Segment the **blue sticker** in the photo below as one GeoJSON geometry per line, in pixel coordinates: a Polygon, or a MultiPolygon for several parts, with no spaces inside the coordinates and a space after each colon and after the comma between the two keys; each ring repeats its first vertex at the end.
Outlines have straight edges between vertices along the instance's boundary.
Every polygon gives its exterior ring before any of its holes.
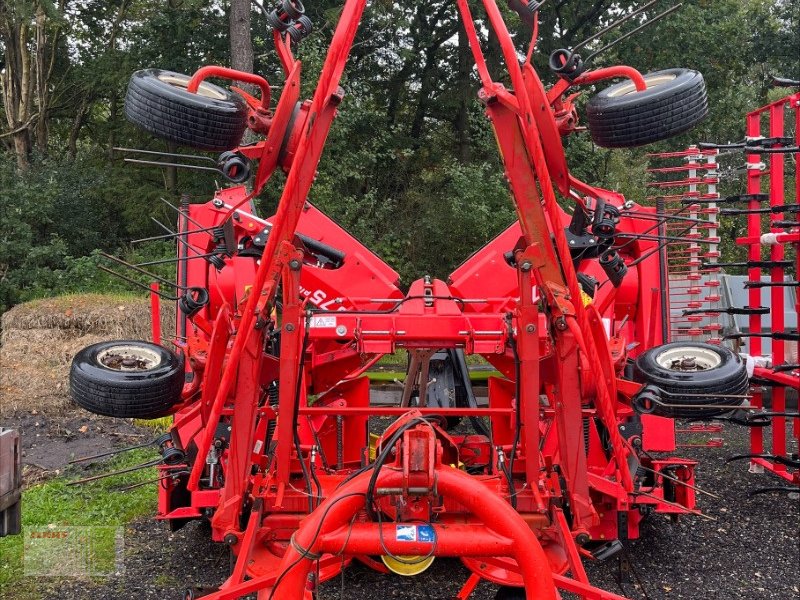
{"type": "Polygon", "coordinates": [[[436,535],[434,530],[431,525],[422,525],[418,527],[418,541],[423,542],[434,543],[436,539],[436,535]]]}
{"type": "Polygon", "coordinates": [[[417,541],[417,533],[418,527],[415,525],[409,525],[406,524],[402,525],[396,525],[396,540],[398,541],[413,542],[417,541]]]}

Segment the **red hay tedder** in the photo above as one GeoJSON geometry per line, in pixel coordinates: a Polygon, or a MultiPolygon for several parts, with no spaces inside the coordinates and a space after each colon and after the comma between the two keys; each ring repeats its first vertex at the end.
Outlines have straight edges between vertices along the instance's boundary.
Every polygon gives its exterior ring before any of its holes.
{"type": "MultiPolygon", "coordinates": [[[[550,60],[559,82],[546,90],[528,58],[521,63],[495,0],[483,0],[485,21],[499,40],[506,67],[502,85],[490,75],[467,0],[456,0],[480,78],[480,97],[493,128],[519,220],[463,263],[445,281],[424,277],[401,291],[397,273],[307,200],[328,132],[344,93],[339,83],[366,0],[346,0],[312,99],[300,99],[301,64],[291,50],[312,28],[298,0],[285,0],[268,14],[286,81],[275,103],[262,77],[215,66],[203,67],[191,77],[160,70],[143,70],[132,77],[126,100],[127,118],[154,134],[191,147],[224,152],[216,165],[229,180],[243,184],[218,191],[208,204],[181,204],[178,217],[178,272],[175,297],[154,288],[154,339],[160,341],[158,295],[178,302],[177,354],[159,345],[135,341],[104,342],[84,349],[74,360],[70,383],[75,402],[97,413],[122,417],[175,416],[169,432],[156,441],[161,453],[158,517],[176,528],[193,519],[209,519],[214,540],[229,545],[236,559],[230,577],[205,597],[221,600],[256,593],[261,600],[307,598],[356,558],[375,569],[414,576],[438,556],[459,557],[472,574],[457,597],[467,599],[482,578],[502,586],[497,598],[556,599],[562,590],[590,600],[622,598],[590,585],[581,560],[608,558],[639,533],[639,524],[647,514],[695,515],[694,461],[650,454],[675,451],[674,418],[706,419],[733,414],[747,398],[749,382],[744,360],[723,346],[667,340],[666,288],[660,213],[574,178],[568,171],[561,139],[576,130],[575,89],[605,80],[624,78],[592,98],[586,111],[593,140],[604,147],[628,147],[654,142],[687,130],[707,114],[704,79],[693,70],[671,69],[645,75],[625,66],[589,70],[575,51],[557,51],[550,60]],[[368,370],[385,355],[407,351],[409,370],[394,405],[371,403],[368,370]],[[287,173],[276,215],[257,217],[252,204],[277,168],[287,173]],[[479,355],[499,373],[488,379],[488,402],[480,401],[472,387],[466,357],[479,355]],[[235,80],[260,89],[260,98],[214,86],[207,78],[235,80]],[[264,139],[238,147],[246,127],[264,139]],[[369,432],[378,417],[385,420],[379,436],[369,432]],[[572,208],[566,212],[557,202],[556,193],[572,208]]],[[[516,7],[521,16],[535,24],[537,3],[516,7]]]]}

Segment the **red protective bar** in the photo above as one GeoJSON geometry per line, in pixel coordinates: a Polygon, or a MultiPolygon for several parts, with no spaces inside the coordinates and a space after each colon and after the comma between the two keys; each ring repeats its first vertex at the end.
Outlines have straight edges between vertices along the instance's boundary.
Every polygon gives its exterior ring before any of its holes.
{"type": "MultiPolygon", "coordinates": [[[[761,137],[761,116],[759,112],[748,113],[746,120],[746,137],[761,137]]],[[[757,169],[747,169],[747,194],[761,194],[761,172],[757,169]]],[[[762,428],[758,427],[750,427],[751,452],[761,454],[764,450],[764,438],[762,428]]],[[[761,229],[760,222],[760,214],[752,213],[747,216],[747,224],[748,236],[760,238],[761,229]]],[[[750,344],[749,353],[754,356],[762,356],[762,342],[760,336],[754,336],[749,339],[750,344]]],[[[748,305],[753,306],[761,306],[761,288],[750,288],[748,295],[748,305]]],[[[756,334],[761,332],[761,315],[751,314],[748,319],[750,333],[756,334]]],[[[761,259],[761,249],[759,243],[750,243],[748,250],[748,260],[757,261],[761,259]]],[[[752,394],[751,405],[758,409],[763,406],[761,390],[755,389],[752,394]]],[[[748,268],[748,280],[760,280],[760,269],[756,267],[748,268]]],[[[756,154],[748,154],[746,159],[748,164],[759,164],[761,155],[756,154]]],[[[760,204],[754,200],[748,203],[748,207],[752,210],[760,209],[760,204]]]]}
{"type": "MultiPolygon", "coordinates": [[[[784,182],[784,165],[785,155],[781,153],[773,153],[768,156],[769,166],[769,193],[771,206],[781,206],[785,203],[784,182]]],[[[770,290],[771,302],[771,331],[785,331],[785,297],[783,288],[776,286],[770,290]]],[[[786,418],[776,415],[773,419],[772,434],[772,442],[773,454],[780,456],[786,455],[786,418]]],[[[770,125],[770,137],[782,137],[784,133],[784,104],[777,104],[770,107],[769,113],[770,125]]],[[[775,386],[772,390],[772,410],[776,412],[784,412],[786,403],[786,389],[782,386],[775,386]]],[[[783,364],[785,360],[785,344],[783,340],[773,339],[771,345],[772,358],[773,364],[783,364]]],[[[784,246],[780,244],[770,245],[770,261],[780,261],[784,260],[784,246]]],[[[785,269],[779,265],[770,270],[770,281],[779,283],[783,282],[785,269]]],[[[783,213],[771,213],[770,222],[783,219],[783,213]]],[[[775,470],[786,471],[786,466],[776,463],[775,470]]]]}
{"type": "Polygon", "coordinates": [[[264,111],[269,109],[271,97],[271,92],[269,84],[266,79],[258,75],[244,72],[224,67],[211,65],[202,67],[197,71],[194,74],[187,85],[187,91],[193,93],[197,92],[202,81],[210,77],[215,77],[233,80],[251,84],[258,86],[261,90],[261,107],[264,111]]]}
{"type": "Polygon", "coordinates": [[[150,287],[151,291],[150,295],[151,321],[151,333],[153,342],[160,345],[161,343],[161,314],[160,309],[159,286],[159,282],[151,282],[150,287]]]}
{"type": "Polygon", "coordinates": [[[623,77],[632,81],[637,91],[643,91],[647,89],[647,84],[640,72],[632,67],[623,65],[602,68],[587,72],[573,80],[572,85],[582,85],[608,79],[623,77]]]}
{"type": "MultiPolygon", "coordinates": [[[[427,544],[416,548],[419,554],[456,555],[467,553],[472,548],[476,553],[485,555],[483,551],[493,549],[488,555],[511,555],[516,559],[525,585],[525,592],[527,600],[557,600],[556,590],[547,558],[536,536],[510,504],[499,496],[486,492],[486,487],[464,472],[447,466],[440,466],[435,469],[436,492],[446,497],[452,497],[482,521],[487,535],[465,538],[459,537],[451,538],[446,527],[435,529],[438,535],[435,544],[427,544]]],[[[341,487],[302,522],[283,558],[279,570],[284,577],[275,593],[275,598],[301,598],[313,560],[303,558],[298,548],[304,549],[306,553],[315,553],[327,550],[349,554],[360,548],[363,554],[384,554],[386,549],[395,554],[406,554],[406,548],[399,545],[388,532],[382,537],[378,535],[377,524],[366,525],[363,534],[361,529],[347,538],[347,529],[353,518],[364,507],[366,487],[373,473],[366,471],[341,487]]],[[[395,488],[403,485],[403,472],[384,470],[378,477],[376,488],[395,488]]]]}

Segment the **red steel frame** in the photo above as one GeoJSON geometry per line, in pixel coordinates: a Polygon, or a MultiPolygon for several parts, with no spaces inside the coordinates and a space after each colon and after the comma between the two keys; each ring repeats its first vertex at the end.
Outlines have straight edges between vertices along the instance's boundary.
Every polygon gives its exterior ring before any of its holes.
{"type": "MultiPolygon", "coordinates": [[[[793,93],[747,114],[746,121],[746,139],[759,139],[767,127],[769,137],[781,137],[785,135],[784,123],[787,113],[794,119],[796,145],[800,146],[800,93],[793,93]]],[[[770,153],[766,159],[757,153],[747,154],[747,162],[754,165],[767,160],[767,170],[752,168],[747,170],[747,193],[752,194],[764,193],[765,179],[771,207],[785,205],[785,153],[770,153]]],[[[737,243],[748,247],[748,260],[759,261],[765,244],[769,247],[769,261],[784,260],[786,244],[794,244],[797,249],[800,235],[800,225],[792,230],[770,227],[775,243],[765,243],[760,215],[753,211],[747,218],[747,236],[737,239],[737,243]]],[[[786,409],[786,386],[800,391],[800,375],[775,371],[771,368],[755,367],[755,376],[778,383],[772,389],[772,412],[783,413],[786,409]]],[[[772,331],[782,332],[785,328],[784,287],[770,287],[769,298],[772,331]]],[[[800,471],[787,469],[785,465],[762,458],[753,458],[751,464],[751,470],[759,471],[766,470],[790,482],[800,485],[800,471]]],[[[775,415],[772,419],[771,455],[787,456],[787,418],[775,415]]],[[[766,452],[763,428],[751,428],[751,453],[758,454],[766,452]]],[[[785,341],[778,339],[772,339],[772,364],[778,366],[786,361],[785,341]]],[[[749,337],[749,351],[752,356],[762,356],[762,337],[749,337]]],[[[762,306],[762,288],[749,288],[749,305],[762,306]]],[[[785,269],[779,265],[769,269],[770,282],[784,282],[785,269]]],[[[762,315],[749,315],[750,333],[762,333],[762,315]]],[[[763,404],[763,392],[756,388],[751,402],[754,407],[761,408],[763,404]]],[[[800,440],[800,419],[794,417],[790,433],[796,440],[800,440]]],[[[795,202],[800,201],[800,171],[795,164],[795,202]]],[[[760,281],[762,269],[753,267],[748,270],[748,280],[760,281]]],[[[784,219],[784,213],[770,213],[770,223],[784,219]]],[[[796,255],[795,273],[800,272],[800,251],[796,255]]],[[[749,208],[755,211],[761,207],[756,200],[750,202],[749,208]]],[[[800,290],[797,290],[796,310],[800,313],[800,290]]]]}
{"type": "MultiPolygon", "coordinates": [[[[565,199],[623,205],[622,195],[577,181],[567,170],[560,138],[573,130],[576,119],[555,118],[575,111],[564,92],[577,85],[623,76],[644,88],[642,77],[630,67],[603,68],[545,90],[529,61],[521,65],[495,0],[482,0],[488,20],[500,43],[512,88],[491,79],[467,1],[456,0],[481,81],[479,96],[493,125],[519,221],[465,262],[446,282],[424,278],[413,283],[406,294],[399,289],[395,272],[307,201],[327,133],[343,95],[339,82],[366,0],[346,0],[312,100],[299,101],[300,62],[293,58],[288,38],[274,36],[287,80],[274,109],[270,109],[269,86],[261,77],[205,66],[191,79],[194,87],[205,77],[223,77],[255,84],[263,90],[260,100],[249,96],[250,127],[267,139],[238,151],[260,162],[252,192],[238,186],[218,192],[211,203],[190,206],[180,229],[193,253],[213,253],[218,241],[208,228],[220,227],[242,252],[229,252],[221,271],[189,256],[179,266],[188,286],[208,288],[211,302],[187,320],[187,337],[181,340],[191,377],[172,425],[173,436],[187,452],[189,475],[165,479],[160,490],[159,515],[176,527],[191,518],[210,518],[213,539],[229,544],[238,559],[231,575],[212,598],[234,598],[257,591],[260,598],[308,598],[315,584],[334,576],[354,558],[383,570],[372,555],[459,556],[473,574],[458,597],[467,598],[480,577],[504,585],[524,586],[528,599],[559,598],[557,588],[588,598],[621,598],[591,585],[581,563],[591,544],[637,537],[641,518],[649,512],[695,514],[694,461],[651,457],[646,450],[675,450],[672,420],[634,414],[629,401],[641,386],[623,377],[627,358],[661,342],[658,253],[636,265],[617,289],[604,284],[592,301],[582,295],[564,229],[570,217],[556,202],[556,188],[565,199]],[[491,436],[449,434],[436,423],[443,410],[420,406],[371,407],[366,369],[386,353],[457,348],[486,358],[502,375],[489,379],[489,407],[448,409],[448,415],[489,417],[491,436]],[[278,167],[288,174],[275,216],[263,221],[248,206],[278,167]],[[369,468],[368,419],[377,416],[400,417],[381,436],[376,452],[389,448],[380,467],[369,468]],[[343,252],[344,264],[330,269],[297,240],[301,233],[343,252]],[[400,540],[394,525],[429,524],[434,540],[400,540]],[[262,252],[247,254],[260,234],[267,238],[262,252]],[[513,249],[513,268],[502,256],[513,249]]],[[[657,242],[637,238],[620,252],[628,262],[654,249],[657,242]]],[[[648,223],[622,217],[619,229],[641,233],[648,223]]],[[[578,261],[577,268],[604,278],[595,261],[578,261]]]]}

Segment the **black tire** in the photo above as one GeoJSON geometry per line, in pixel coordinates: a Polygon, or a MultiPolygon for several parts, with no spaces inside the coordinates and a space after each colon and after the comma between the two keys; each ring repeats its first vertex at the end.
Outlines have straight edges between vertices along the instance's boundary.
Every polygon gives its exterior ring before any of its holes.
{"type": "Polygon", "coordinates": [[[624,148],[640,146],[669,138],[689,130],[705,118],[708,113],[708,103],[704,79],[699,72],[686,69],[668,69],[643,75],[649,88],[637,93],[632,82],[627,81],[610,86],[590,99],[586,108],[589,131],[595,144],[608,148],[624,148]]]}
{"type": "Polygon", "coordinates": [[[149,342],[122,340],[95,344],[87,347],[77,353],[72,362],[70,374],[70,393],[74,402],[90,412],[111,417],[153,419],[169,414],[180,399],[184,381],[183,359],[166,348],[149,342]]]}
{"type": "Polygon", "coordinates": [[[191,93],[185,90],[191,76],[157,69],[146,69],[134,73],[129,82],[125,103],[126,118],[135,125],[157,136],[184,146],[202,150],[223,151],[235,148],[240,142],[247,126],[247,105],[239,95],[207,82],[201,83],[198,93],[191,93]]]}
{"type": "Polygon", "coordinates": [[[637,358],[635,364],[634,379],[645,384],[654,385],[666,393],[662,395],[661,401],[669,404],[701,406],[669,408],[656,405],[653,414],[678,418],[709,418],[729,412],[742,404],[745,398],[731,398],[726,395],[743,396],[750,387],[745,363],[739,356],[727,348],[703,343],[683,342],[674,342],[652,348],[637,358]],[[702,405],[725,405],[731,408],[703,408],[702,405]],[[693,367],[684,360],[693,357],[698,367],[693,367]]]}

